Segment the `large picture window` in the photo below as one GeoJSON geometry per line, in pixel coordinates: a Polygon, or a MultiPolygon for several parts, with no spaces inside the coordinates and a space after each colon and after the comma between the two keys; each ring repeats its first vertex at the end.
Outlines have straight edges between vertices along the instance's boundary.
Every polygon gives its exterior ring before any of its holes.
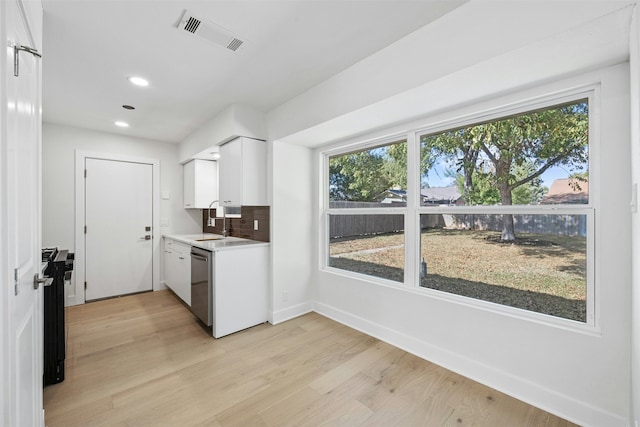
{"type": "Polygon", "coordinates": [[[575,96],[491,114],[484,120],[471,119],[407,134],[407,139],[327,156],[327,257],[326,266],[400,283],[443,295],[448,294],[582,323],[594,323],[594,282],[592,269],[594,230],[594,198],[590,188],[590,92],[575,96]],[[412,236],[405,236],[406,224],[418,225],[410,228],[412,236]],[[408,172],[414,170],[415,178],[407,179],[408,172]],[[415,183],[415,189],[406,187],[408,182],[415,183]]]}
{"type": "Polygon", "coordinates": [[[421,227],[420,252],[420,286],[446,292],[581,322],[587,322],[588,273],[587,269],[588,233],[591,216],[589,207],[589,111],[587,98],[443,131],[420,135],[420,156],[430,159],[426,167],[421,167],[421,205],[425,207],[441,206],[439,214],[423,214],[439,224],[434,227],[421,227]],[[554,213],[562,207],[564,214],[554,213]]]}

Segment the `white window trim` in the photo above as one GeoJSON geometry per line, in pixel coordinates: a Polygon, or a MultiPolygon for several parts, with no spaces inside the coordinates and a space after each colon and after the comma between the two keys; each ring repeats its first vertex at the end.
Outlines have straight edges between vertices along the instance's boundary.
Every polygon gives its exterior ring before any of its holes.
{"type": "MultiPolygon", "coordinates": [[[[501,103],[497,100],[488,108],[483,101],[474,112],[460,114],[459,111],[469,111],[468,106],[439,116],[440,120],[422,119],[400,127],[380,130],[356,139],[334,143],[320,151],[323,174],[321,190],[320,253],[320,270],[382,285],[389,286],[497,313],[592,335],[600,335],[599,302],[601,292],[595,269],[597,234],[601,228],[595,211],[600,204],[600,168],[598,163],[600,148],[600,82],[594,82],[543,93],[541,88],[534,96],[522,97],[516,101],[501,103]],[[581,322],[422,287],[419,286],[420,235],[419,230],[420,215],[431,213],[565,214],[587,214],[587,322],[581,322]],[[431,134],[556,105],[587,98],[589,105],[589,202],[583,205],[543,205],[479,206],[437,207],[419,205],[420,184],[419,169],[420,135],[431,134]],[[407,206],[392,208],[329,209],[329,175],[329,157],[367,149],[398,141],[407,139],[408,162],[407,181],[407,206]],[[403,214],[405,221],[405,281],[401,283],[359,273],[351,272],[329,266],[329,215],[346,215],[350,214],[403,214]]],[[[513,100],[519,94],[515,93],[507,96],[513,100]]]]}

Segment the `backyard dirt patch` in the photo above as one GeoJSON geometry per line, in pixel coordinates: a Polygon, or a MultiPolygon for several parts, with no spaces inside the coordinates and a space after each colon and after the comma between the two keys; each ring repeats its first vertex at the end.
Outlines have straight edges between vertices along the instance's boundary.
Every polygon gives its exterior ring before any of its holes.
{"type": "MultiPolygon", "coordinates": [[[[577,237],[519,234],[516,242],[507,243],[500,240],[500,233],[483,231],[432,229],[423,232],[421,238],[421,256],[426,265],[427,275],[421,279],[421,286],[496,303],[583,322],[586,318],[586,238],[577,237]]],[[[330,243],[330,266],[400,282],[404,281],[404,236],[401,232],[384,235],[335,240],[330,243]]]]}

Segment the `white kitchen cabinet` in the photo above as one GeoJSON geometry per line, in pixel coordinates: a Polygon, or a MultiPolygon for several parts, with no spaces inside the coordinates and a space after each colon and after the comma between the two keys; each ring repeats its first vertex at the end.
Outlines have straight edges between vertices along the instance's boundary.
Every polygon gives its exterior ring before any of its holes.
{"type": "Polygon", "coordinates": [[[225,144],[220,147],[219,172],[219,197],[221,205],[234,206],[262,206],[267,205],[266,180],[266,159],[267,151],[266,142],[244,137],[239,137],[225,144]]]}
{"type": "Polygon", "coordinates": [[[230,250],[214,250],[213,257],[213,316],[212,335],[217,338],[263,323],[268,320],[269,290],[268,274],[269,270],[269,247],[265,245],[256,245],[230,250]]]}
{"type": "Polygon", "coordinates": [[[190,254],[191,246],[174,240],[165,238],[164,241],[164,262],[165,284],[180,298],[189,306],[191,305],[191,265],[190,254]]]}
{"type": "Polygon", "coordinates": [[[183,166],[184,178],[184,209],[203,209],[208,208],[212,201],[218,199],[218,167],[215,161],[195,159],[188,162],[183,166]]]}

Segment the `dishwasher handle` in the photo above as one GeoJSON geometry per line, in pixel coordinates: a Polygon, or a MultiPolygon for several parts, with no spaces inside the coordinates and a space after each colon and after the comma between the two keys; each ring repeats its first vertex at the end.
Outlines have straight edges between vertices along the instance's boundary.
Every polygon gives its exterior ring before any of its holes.
{"type": "Polygon", "coordinates": [[[199,260],[203,261],[208,262],[208,258],[204,256],[198,255],[200,254],[190,253],[191,257],[196,259],[199,260]]]}

